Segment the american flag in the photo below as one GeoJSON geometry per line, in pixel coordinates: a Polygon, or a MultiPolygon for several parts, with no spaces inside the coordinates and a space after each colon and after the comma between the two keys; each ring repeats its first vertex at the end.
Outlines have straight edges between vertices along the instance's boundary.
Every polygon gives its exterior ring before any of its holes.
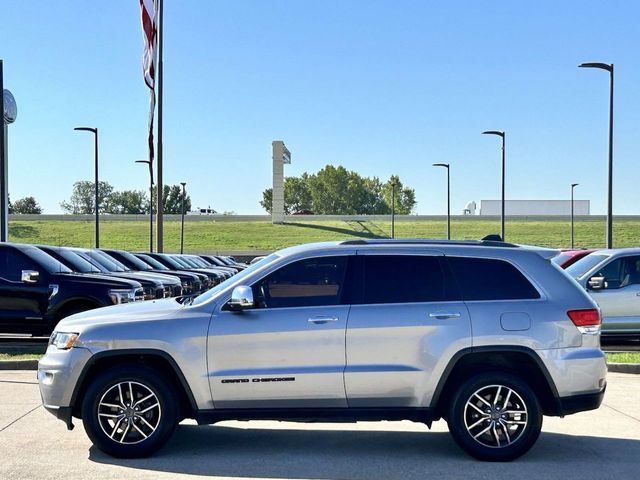
{"type": "Polygon", "coordinates": [[[155,107],[155,68],[157,56],[157,14],[156,16],[157,8],[156,0],[140,0],[141,16],[144,43],[143,64],[143,70],[144,80],[150,91],[149,133],[148,137],[149,155],[150,162],[153,162],[154,156],[154,148],[153,127],[155,107]]]}

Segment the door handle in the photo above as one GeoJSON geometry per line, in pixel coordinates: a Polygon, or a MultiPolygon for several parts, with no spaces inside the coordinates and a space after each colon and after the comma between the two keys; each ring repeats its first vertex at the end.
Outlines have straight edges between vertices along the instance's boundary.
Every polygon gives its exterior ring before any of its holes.
{"type": "Polygon", "coordinates": [[[308,319],[309,324],[310,323],[317,324],[321,324],[334,323],[338,321],[338,318],[333,316],[315,316],[317,317],[312,317],[308,319]]]}
{"type": "Polygon", "coordinates": [[[449,313],[443,312],[434,312],[436,313],[431,313],[430,312],[429,317],[435,319],[456,319],[461,317],[461,314],[456,312],[449,313]]]}

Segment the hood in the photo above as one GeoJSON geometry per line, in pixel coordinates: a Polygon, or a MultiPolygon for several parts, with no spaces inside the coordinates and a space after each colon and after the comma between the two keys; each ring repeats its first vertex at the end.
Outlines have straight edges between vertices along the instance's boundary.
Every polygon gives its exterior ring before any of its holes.
{"type": "Polygon", "coordinates": [[[51,277],[70,283],[102,285],[111,288],[139,288],[142,284],[134,279],[117,278],[107,274],[79,273],[53,273],[51,277]]]}
{"type": "Polygon", "coordinates": [[[81,333],[91,326],[102,324],[119,324],[152,320],[156,321],[164,317],[171,317],[178,311],[183,309],[184,305],[175,300],[175,297],[170,299],[152,300],[127,304],[116,305],[90,310],[72,315],[59,322],[55,329],[58,331],[81,333]]]}
{"type": "Polygon", "coordinates": [[[157,279],[152,278],[142,275],[140,275],[135,272],[112,272],[107,275],[119,278],[134,280],[140,283],[144,287],[148,287],[157,288],[162,287],[163,284],[157,279]]]}
{"type": "Polygon", "coordinates": [[[181,285],[180,280],[174,276],[172,277],[168,275],[152,273],[145,271],[135,271],[136,275],[139,276],[160,282],[161,284],[168,285],[181,285]]]}

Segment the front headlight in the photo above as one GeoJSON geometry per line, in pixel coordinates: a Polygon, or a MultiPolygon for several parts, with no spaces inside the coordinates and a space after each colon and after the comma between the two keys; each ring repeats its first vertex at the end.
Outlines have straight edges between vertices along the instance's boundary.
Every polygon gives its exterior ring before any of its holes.
{"type": "Polygon", "coordinates": [[[111,298],[113,304],[121,304],[128,303],[136,301],[136,289],[112,289],[108,291],[111,298]]]}
{"type": "Polygon", "coordinates": [[[76,333],[58,332],[54,331],[51,336],[49,341],[49,345],[52,345],[59,349],[67,350],[73,347],[77,340],[80,335],[76,333]]]}

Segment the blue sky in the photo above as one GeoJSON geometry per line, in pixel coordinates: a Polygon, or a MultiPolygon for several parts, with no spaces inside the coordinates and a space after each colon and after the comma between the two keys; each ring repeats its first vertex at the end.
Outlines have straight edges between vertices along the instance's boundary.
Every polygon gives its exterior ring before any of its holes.
{"type": "MultiPolygon", "coordinates": [[[[314,172],[329,163],[385,179],[394,173],[416,190],[418,214],[446,213],[444,171],[430,166],[438,161],[451,163],[452,211],[459,214],[467,201],[499,198],[500,139],[479,134],[486,129],[507,130],[507,199],[568,199],[570,182],[578,182],[576,198],[592,200],[592,213],[605,213],[608,110],[608,77],[605,71],[577,69],[580,62],[596,61],[616,64],[614,214],[639,214],[640,80],[640,3],[625,1],[512,2],[437,1],[245,1],[165,0],[165,184],[185,181],[194,205],[241,213],[263,213],[258,203],[271,181],[271,140],[283,139],[294,156],[284,175],[314,172]]],[[[73,132],[73,126],[90,125],[100,128],[101,177],[118,189],[145,189],[148,172],[134,160],[146,158],[148,95],[141,73],[142,41],[138,0],[82,1],[30,1],[0,0],[0,55],[5,65],[5,87],[13,91],[19,110],[17,122],[10,127],[10,192],[13,199],[33,194],[47,213],[60,212],[59,203],[69,197],[74,180],[93,179],[92,135],[73,132]]]]}

